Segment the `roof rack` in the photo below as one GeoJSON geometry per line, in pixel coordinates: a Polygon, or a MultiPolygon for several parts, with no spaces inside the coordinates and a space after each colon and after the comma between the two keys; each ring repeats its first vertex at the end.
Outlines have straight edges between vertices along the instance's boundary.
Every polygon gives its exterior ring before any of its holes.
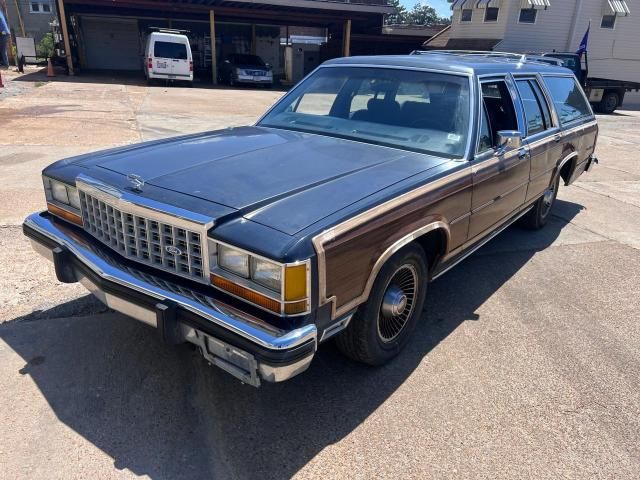
{"type": "Polygon", "coordinates": [[[147,27],[148,32],[149,31],[162,33],[179,34],[183,34],[190,33],[190,30],[174,29],[162,27],[156,27],[151,26],[147,27]]]}
{"type": "Polygon", "coordinates": [[[487,58],[503,58],[516,60],[522,63],[527,62],[527,55],[525,54],[505,52],[484,51],[466,50],[413,50],[410,55],[446,54],[448,55],[471,56],[481,56],[487,58]]]}

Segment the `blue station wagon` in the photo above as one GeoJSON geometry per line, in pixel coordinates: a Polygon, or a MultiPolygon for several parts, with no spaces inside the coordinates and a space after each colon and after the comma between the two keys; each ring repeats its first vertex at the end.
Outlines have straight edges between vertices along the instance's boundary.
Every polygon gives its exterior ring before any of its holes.
{"type": "Polygon", "coordinates": [[[526,228],[539,229],[548,221],[560,184],[569,185],[596,162],[594,151],[598,129],[591,107],[571,71],[524,57],[471,53],[432,52],[420,55],[340,58],[324,63],[285,95],[253,126],[220,130],[127,146],[58,161],[42,171],[47,208],[26,218],[23,229],[36,251],[53,262],[59,282],[80,282],[108,306],[152,326],[166,343],[190,342],[212,363],[251,385],[287,380],[308,368],[320,344],[333,338],[346,357],[375,366],[389,361],[405,347],[421,314],[430,283],[518,219],[526,228]]]}

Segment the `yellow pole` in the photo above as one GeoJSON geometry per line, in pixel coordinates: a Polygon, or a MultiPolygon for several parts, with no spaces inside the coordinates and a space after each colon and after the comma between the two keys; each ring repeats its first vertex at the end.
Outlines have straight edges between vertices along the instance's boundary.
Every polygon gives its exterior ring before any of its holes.
{"type": "MultiPolygon", "coordinates": [[[[18,4],[18,0],[14,0],[15,2],[15,6],[18,17],[19,23],[21,29],[22,37],[26,37],[25,29],[24,24],[21,13],[21,11],[18,4]]],[[[5,10],[6,8],[6,3],[5,5],[5,10]]]]}
{"type": "Polygon", "coordinates": [[[348,19],[344,21],[343,34],[343,56],[346,57],[350,56],[351,31],[351,21],[352,20],[348,19]]]}
{"type": "Polygon", "coordinates": [[[210,24],[211,48],[212,74],[212,81],[215,86],[217,83],[217,67],[216,48],[215,25],[215,21],[214,10],[209,10],[210,24]]]}
{"type": "Polygon", "coordinates": [[[58,9],[61,22],[61,27],[63,36],[65,52],[66,59],[69,72],[69,75],[73,76],[74,74],[73,64],[69,37],[67,21],[63,0],[58,0],[58,9]]]}

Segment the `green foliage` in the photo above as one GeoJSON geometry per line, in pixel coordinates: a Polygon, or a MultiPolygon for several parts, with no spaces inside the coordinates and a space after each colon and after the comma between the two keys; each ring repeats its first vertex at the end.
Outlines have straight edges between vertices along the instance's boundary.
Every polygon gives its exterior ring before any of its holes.
{"type": "Polygon", "coordinates": [[[404,24],[408,23],[408,12],[404,6],[400,4],[400,0],[388,0],[388,5],[393,7],[394,11],[386,17],[385,22],[387,24],[404,24]]]}
{"type": "Polygon", "coordinates": [[[54,38],[53,33],[46,33],[36,47],[38,57],[45,58],[49,58],[53,56],[55,51],[54,42],[54,38]]]}
{"type": "Polygon", "coordinates": [[[432,24],[450,24],[451,18],[439,17],[435,9],[425,2],[416,3],[411,10],[407,10],[404,6],[400,4],[400,0],[388,0],[388,5],[394,7],[394,11],[386,17],[385,22],[387,24],[431,25],[432,24]]]}

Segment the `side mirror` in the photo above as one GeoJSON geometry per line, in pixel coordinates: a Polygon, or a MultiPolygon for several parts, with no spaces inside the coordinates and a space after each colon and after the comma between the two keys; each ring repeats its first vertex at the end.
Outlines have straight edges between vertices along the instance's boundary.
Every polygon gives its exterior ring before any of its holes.
{"type": "Polygon", "coordinates": [[[522,145],[522,136],[521,132],[514,130],[502,130],[497,132],[497,144],[498,142],[497,150],[498,154],[503,154],[508,151],[520,148],[522,145]]]}
{"type": "Polygon", "coordinates": [[[272,68],[272,65],[269,63],[265,63],[265,67],[269,70],[273,69],[272,68]]]}

